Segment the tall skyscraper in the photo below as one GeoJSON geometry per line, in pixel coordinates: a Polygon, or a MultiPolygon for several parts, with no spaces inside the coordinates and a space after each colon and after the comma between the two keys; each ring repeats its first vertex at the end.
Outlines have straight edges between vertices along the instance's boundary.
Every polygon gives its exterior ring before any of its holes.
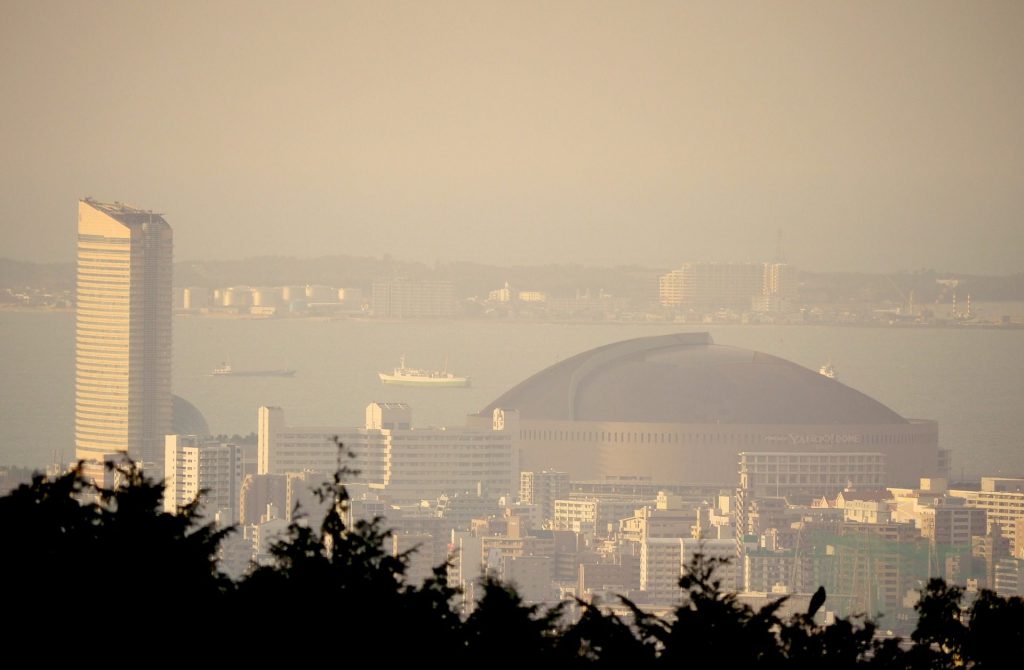
{"type": "Polygon", "coordinates": [[[161,215],[120,203],[101,203],[88,198],[79,202],[77,256],[75,430],[76,459],[87,461],[87,476],[98,477],[103,462],[124,453],[144,466],[150,476],[161,477],[164,458],[164,436],[171,432],[172,412],[171,377],[172,353],[172,230],[161,215]]]}

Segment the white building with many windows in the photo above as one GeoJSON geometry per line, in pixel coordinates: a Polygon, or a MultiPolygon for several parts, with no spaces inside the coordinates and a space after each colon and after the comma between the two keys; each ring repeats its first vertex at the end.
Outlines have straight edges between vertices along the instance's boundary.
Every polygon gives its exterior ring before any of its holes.
{"type": "Polygon", "coordinates": [[[519,476],[515,420],[499,409],[490,426],[470,425],[459,427],[412,428],[411,407],[404,403],[377,402],[368,405],[364,427],[299,427],[287,425],[282,408],[260,407],[258,414],[258,474],[282,474],[307,470],[330,473],[344,466],[352,472],[344,478],[347,483],[365,483],[392,501],[416,501],[436,498],[441,495],[480,490],[491,495],[509,495],[519,489],[519,476]]]}
{"type": "Polygon", "coordinates": [[[86,475],[99,481],[103,476],[102,463],[125,455],[147,467],[147,475],[159,478],[163,460],[164,436],[172,431],[171,369],[172,365],[172,230],[160,214],[121,203],[102,203],[86,197],[78,203],[75,360],[75,458],[86,462],[86,475]]]}
{"type": "Polygon", "coordinates": [[[165,511],[172,513],[195,500],[202,493],[202,507],[208,519],[219,512],[225,524],[236,522],[239,518],[238,511],[242,473],[242,450],[236,445],[203,440],[193,435],[167,435],[165,439],[164,468],[165,478],[164,505],[165,511]]]}
{"type": "Polygon", "coordinates": [[[678,604],[682,593],[678,582],[698,553],[706,559],[723,559],[714,572],[714,578],[721,581],[723,591],[736,592],[741,583],[739,567],[735,559],[735,544],[733,540],[704,540],[689,538],[659,538],[651,537],[642,542],[640,549],[640,587],[642,602],[663,605],[678,604]]]}
{"type": "Polygon", "coordinates": [[[964,499],[967,506],[985,510],[987,514],[987,524],[990,533],[993,526],[998,526],[1003,536],[1010,541],[1013,555],[1024,555],[1024,538],[1019,537],[1017,533],[1019,526],[1024,520],[1024,479],[992,477],[983,477],[978,490],[960,489],[950,490],[948,495],[964,499]]]}

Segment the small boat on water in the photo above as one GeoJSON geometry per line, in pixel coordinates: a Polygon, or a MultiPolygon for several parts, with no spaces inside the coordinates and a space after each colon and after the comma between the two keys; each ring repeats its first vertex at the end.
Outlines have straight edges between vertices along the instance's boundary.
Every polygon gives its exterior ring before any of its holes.
{"type": "Polygon", "coordinates": [[[229,376],[244,377],[267,376],[289,377],[294,375],[296,371],[289,369],[263,370],[234,370],[229,363],[225,362],[213,369],[211,376],[229,376]]]}
{"type": "Polygon", "coordinates": [[[441,371],[410,368],[405,366],[405,357],[401,356],[400,365],[394,369],[393,373],[378,372],[379,380],[384,384],[404,386],[441,387],[466,387],[470,385],[470,378],[455,375],[447,371],[447,365],[441,371]]]}
{"type": "Polygon", "coordinates": [[[831,361],[830,359],[823,365],[819,369],[820,374],[831,379],[836,379],[836,373],[831,361]]]}

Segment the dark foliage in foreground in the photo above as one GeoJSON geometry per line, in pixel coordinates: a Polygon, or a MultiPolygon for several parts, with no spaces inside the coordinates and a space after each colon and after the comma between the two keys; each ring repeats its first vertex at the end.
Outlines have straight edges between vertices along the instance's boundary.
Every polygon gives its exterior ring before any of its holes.
{"type": "Polygon", "coordinates": [[[823,628],[807,613],[780,618],[781,599],[757,611],[723,590],[714,576],[719,561],[698,556],[681,579],[684,599],[670,619],[657,618],[625,599],[612,611],[578,602],[581,614],[570,622],[561,608],[544,609],[524,604],[513,590],[494,579],[483,582],[483,598],[469,617],[461,617],[442,565],[423,585],[405,582],[406,557],[385,551],[386,533],[376,521],[347,526],[342,519],[347,497],[338,475],[319,491],[331,504],[319,528],[294,523],[273,549],[274,560],[235,582],[218,571],[217,551],[228,531],[200,522],[195,503],[174,516],[162,512],[163,487],[130,468],[122,472],[124,485],[112,490],[94,488],[76,471],[53,480],[40,476],[0,499],[0,516],[5,538],[0,556],[5,649],[38,647],[44,654],[98,659],[115,652],[158,659],[160,651],[206,639],[198,658],[271,660],[286,655],[298,662],[340,658],[348,650],[358,650],[358,658],[370,664],[425,663],[535,667],[657,668],[708,662],[720,667],[797,668],[999,668],[1020,659],[1024,650],[1024,601],[984,591],[968,609],[961,606],[963,591],[936,578],[928,584],[917,607],[921,618],[910,640],[880,639],[873,621],[852,617],[823,628]]]}

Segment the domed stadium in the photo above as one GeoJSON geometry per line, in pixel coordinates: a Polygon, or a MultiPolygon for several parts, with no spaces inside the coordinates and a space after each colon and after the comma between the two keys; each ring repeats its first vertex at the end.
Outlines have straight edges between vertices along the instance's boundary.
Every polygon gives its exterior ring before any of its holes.
{"type": "Polygon", "coordinates": [[[206,436],[210,433],[207,421],[199,409],[186,399],[177,395],[172,395],[172,434],[206,436]]]}
{"type": "Polygon", "coordinates": [[[730,484],[736,480],[739,453],[782,452],[882,454],[888,485],[916,484],[919,477],[944,476],[948,457],[937,446],[937,427],[934,421],[906,419],[872,398],[837,381],[784,359],[758,352],[715,344],[708,333],[688,333],[639,338],[599,347],[560,362],[528,378],[486,407],[480,415],[489,416],[496,410],[516,410],[520,439],[521,470],[555,469],[568,471],[574,479],[597,479],[609,476],[642,476],[665,482],[730,484]]]}

